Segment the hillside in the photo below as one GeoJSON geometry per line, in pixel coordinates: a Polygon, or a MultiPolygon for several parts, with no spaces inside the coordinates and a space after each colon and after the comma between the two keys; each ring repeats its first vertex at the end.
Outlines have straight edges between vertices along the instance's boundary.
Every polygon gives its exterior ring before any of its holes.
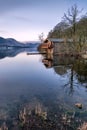
{"type": "MultiPolygon", "coordinates": [[[[83,16],[85,17],[81,17],[78,21],[75,21],[75,23],[69,25],[68,22],[64,21],[63,21],[59,23],[49,32],[48,37],[49,38],[55,38],[64,40],[64,43],[67,43],[65,44],[64,45],[64,49],[66,53],[68,49],[68,53],[72,53],[72,52],[76,54],[76,53],[81,54],[83,54],[87,52],[87,16],[83,16]],[[72,42],[70,45],[68,41],[72,41],[72,42]]],[[[70,18],[69,20],[71,20],[70,18]]]]}
{"type": "MultiPolygon", "coordinates": [[[[71,27],[69,26],[64,22],[61,22],[57,24],[48,34],[48,38],[62,38],[67,37],[68,38],[72,38],[73,34],[72,25],[71,27]]],[[[79,39],[83,38],[81,39],[85,38],[83,39],[87,38],[87,17],[85,17],[81,18],[77,23],[76,21],[76,37],[81,38],[79,39]]]]}
{"type": "Polygon", "coordinates": [[[20,42],[12,38],[6,38],[0,37],[0,47],[4,47],[2,46],[9,47],[20,47],[29,48],[27,47],[32,48],[37,47],[39,43],[37,42],[31,43],[33,42],[25,42],[27,43],[20,42]]]}
{"type": "Polygon", "coordinates": [[[24,46],[23,43],[19,42],[14,39],[10,38],[6,38],[6,39],[2,37],[0,37],[0,46],[4,46],[17,47],[23,47],[24,46]]]}

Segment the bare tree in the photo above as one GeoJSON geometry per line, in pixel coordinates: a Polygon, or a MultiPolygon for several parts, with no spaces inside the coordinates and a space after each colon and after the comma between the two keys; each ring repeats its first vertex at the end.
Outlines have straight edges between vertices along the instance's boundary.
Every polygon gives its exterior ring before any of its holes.
{"type": "Polygon", "coordinates": [[[44,33],[42,32],[39,36],[39,39],[42,43],[44,40],[44,33]]]}
{"type": "Polygon", "coordinates": [[[78,10],[78,8],[76,4],[74,4],[70,9],[69,8],[67,13],[68,14],[64,13],[63,19],[69,26],[70,28],[71,26],[73,38],[75,39],[76,31],[76,26],[77,20],[78,22],[80,18],[79,14],[82,12],[82,8],[81,10],[78,10]]]}

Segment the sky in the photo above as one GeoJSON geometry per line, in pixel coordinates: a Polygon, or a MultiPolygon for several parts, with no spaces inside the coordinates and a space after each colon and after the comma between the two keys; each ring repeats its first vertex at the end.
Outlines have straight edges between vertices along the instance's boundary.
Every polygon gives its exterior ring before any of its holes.
{"type": "Polygon", "coordinates": [[[45,38],[50,30],[53,29],[54,26],[61,21],[61,19],[63,16],[72,5],[77,4],[79,10],[83,8],[83,13],[87,12],[87,0],[0,0],[0,36],[6,38],[14,38],[19,41],[34,41],[39,39],[39,35],[43,32],[44,34],[44,38],[45,38]]]}

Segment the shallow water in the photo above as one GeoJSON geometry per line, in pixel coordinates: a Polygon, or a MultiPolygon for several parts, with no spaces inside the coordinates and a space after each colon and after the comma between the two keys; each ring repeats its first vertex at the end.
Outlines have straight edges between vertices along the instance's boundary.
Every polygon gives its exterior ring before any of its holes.
{"type": "MultiPolygon", "coordinates": [[[[0,63],[0,127],[7,127],[12,130],[13,129],[36,129],[42,129],[40,130],[46,129],[55,130],[60,129],[75,130],[85,121],[87,121],[87,61],[84,61],[80,59],[75,59],[72,57],[57,56],[35,55],[27,55],[27,52],[32,52],[32,50],[20,49],[13,50],[15,49],[11,50],[2,50],[0,53],[0,58],[1,56],[0,63]],[[76,103],[81,103],[83,107],[80,109],[75,106],[76,103]]],[[[36,52],[36,50],[33,51],[36,52]]]]}

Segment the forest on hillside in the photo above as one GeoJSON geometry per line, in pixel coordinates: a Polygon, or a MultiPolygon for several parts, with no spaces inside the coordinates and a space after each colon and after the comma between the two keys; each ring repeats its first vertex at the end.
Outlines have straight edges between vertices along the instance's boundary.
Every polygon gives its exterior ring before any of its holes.
{"type": "Polygon", "coordinates": [[[87,13],[83,14],[83,9],[79,10],[77,5],[76,4],[74,5],[69,9],[68,10],[65,14],[64,12],[64,15],[61,20],[62,21],[58,23],[48,34],[48,38],[60,38],[65,39],[66,42],[68,38],[69,39],[75,44],[74,49],[76,48],[76,52],[77,50],[80,51],[84,50],[84,49],[87,45],[86,46],[87,42],[87,13]]]}

